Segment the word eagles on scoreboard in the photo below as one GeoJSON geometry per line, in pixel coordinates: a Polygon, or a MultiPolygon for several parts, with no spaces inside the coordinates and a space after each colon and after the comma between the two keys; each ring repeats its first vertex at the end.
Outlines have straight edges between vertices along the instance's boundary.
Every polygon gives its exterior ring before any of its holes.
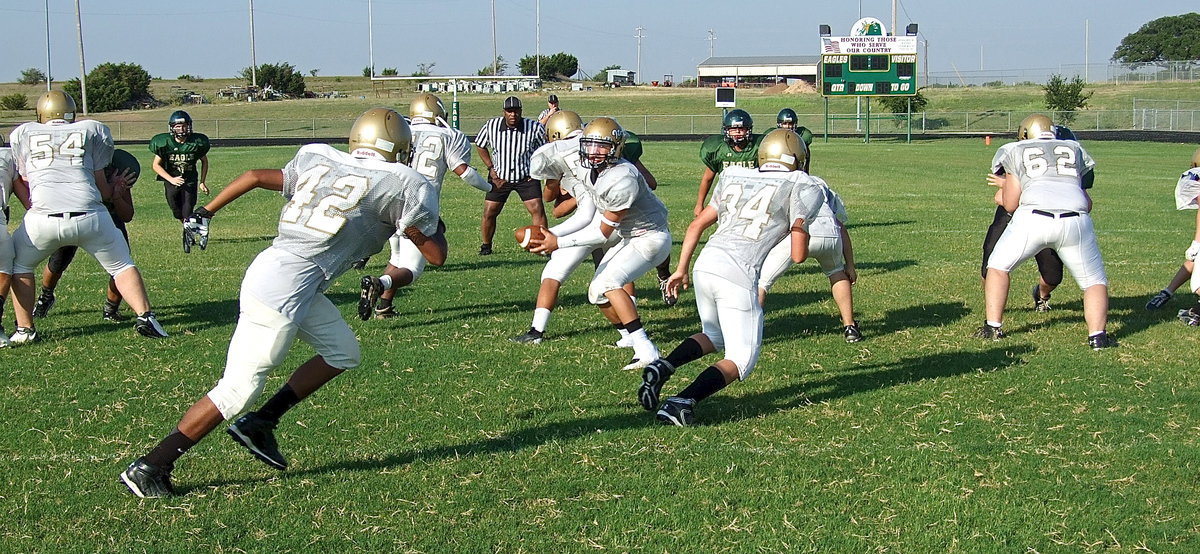
{"type": "Polygon", "coordinates": [[[917,38],[913,36],[860,35],[844,37],[822,36],[821,91],[824,96],[911,96],[917,93],[917,38]]]}

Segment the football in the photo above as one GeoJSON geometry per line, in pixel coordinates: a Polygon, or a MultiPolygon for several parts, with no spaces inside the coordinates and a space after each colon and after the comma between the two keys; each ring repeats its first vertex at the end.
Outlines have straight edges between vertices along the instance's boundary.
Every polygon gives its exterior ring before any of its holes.
{"type": "Polygon", "coordinates": [[[515,230],[514,234],[516,242],[525,250],[529,250],[533,239],[540,239],[544,238],[544,234],[540,226],[532,225],[528,225],[515,230]]]}

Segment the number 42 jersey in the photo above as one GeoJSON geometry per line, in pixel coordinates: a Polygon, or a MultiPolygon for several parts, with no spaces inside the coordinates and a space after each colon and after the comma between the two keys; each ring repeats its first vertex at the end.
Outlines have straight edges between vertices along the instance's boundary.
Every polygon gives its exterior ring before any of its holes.
{"type": "Polygon", "coordinates": [[[276,238],[272,246],[313,261],[330,281],[347,270],[354,261],[377,253],[395,232],[411,226],[430,236],[436,232],[440,202],[436,190],[424,177],[406,165],[356,157],[324,144],[311,144],[302,147],[295,156],[283,169],[284,183],[282,194],[290,200],[282,209],[276,238]]]}

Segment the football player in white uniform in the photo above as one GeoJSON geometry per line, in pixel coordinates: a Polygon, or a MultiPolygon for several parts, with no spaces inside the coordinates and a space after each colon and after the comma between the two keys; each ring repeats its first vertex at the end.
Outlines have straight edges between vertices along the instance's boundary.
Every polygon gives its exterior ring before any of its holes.
{"type": "Polygon", "coordinates": [[[581,168],[587,172],[582,175],[583,187],[592,197],[601,216],[598,225],[590,224],[580,230],[559,236],[547,232],[542,240],[532,239],[532,252],[549,254],[560,248],[583,246],[595,247],[606,243],[614,233],[620,235],[620,241],[609,249],[598,266],[589,287],[588,296],[612,324],[624,326],[634,349],[634,359],[623,369],[639,369],[659,357],[659,351],[646,334],[634,303],[623,287],[663,261],[670,254],[671,242],[666,207],[653,193],[636,168],[621,157],[625,134],[619,124],[611,118],[601,117],[589,122],[579,139],[579,153],[581,168]]]}
{"type": "MultiPolygon", "coordinates": [[[[410,106],[410,121],[413,139],[412,168],[429,180],[439,197],[444,178],[448,169],[452,171],[468,184],[484,192],[492,191],[492,187],[470,164],[471,156],[470,143],[465,134],[451,126],[446,120],[447,113],[441,99],[427,92],[416,95],[410,106]]],[[[427,260],[401,229],[390,239],[391,255],[384,274],[379,277],[365,276],[360,281],[359,317],[364,320],[374,317],[380,319],[394,317],[396,313],[392,304],[396,289],[410,285],[422,275],[427,260]]]]}
{"type": "Polygon", "coordinates": [[[806,259],[809,240],[807,229],[824,202],[820,182],[801,171],[808,151],[798,134],[788,129],[775,129],[762,138],[757,155],[757,168],[730,166],[722,170],[710,202],[688,226],[676,270],[667,281],[674,290],[689,285],[688,268],[704,231],[716,222],[719,228],[711,235],[696,262],[693,278],[702,331],[684,340],[670,354],[646,366],[638,394],[639,402],[647,411],[657,410],[658,421],[683,427],[694,422],[694,405],[736,381],[745,379],[753,371],[762,345],[763,311],[758,299],[758,279],[769,250],[786,237],[792,261],[799,263],[806,259]],[[659,404],[662,386],[679,367],[721,349],[725,358],[706,368],[682,391],[659,404]]]}
{"type": "Polygon", "coordinates": [[[113,188],[105,179],[104,168],[110,163],[115,147],[108,127],[95,120],[75,121],[75,101],[62,91],[48,91],[39,98],[36,106],[38,121],[23,124],[12,132],[11,141],[18,169],[29,186],[31,207],[13,237],[15,250],[13,291],[17,328],[10,341],[15,345],[29,343],[37,339],[32,316],[35,292],[33,270],[62,245],[80,246],[94,256],[115,281],[116,287],[138,316],[134,327],[143,337],[160,338],[168,336],[151,310],[142,277],[131,256],[129,246],[109,215],[104,203],[113,196],[113,188]]]}
{"type": "MultiPolygon", "coordinates": [[[[822,186],[822,205],[816,217],[810,222],[808,230],[809,236],[808,257],[816,259],[829,281],[833,298],[838,307],[843,327],[843,336],[847,343],[859,342],[863,337],[854,317],[853,300],[853,286],[858,278],[854,265],[853,247],[845,223],[849,220],[841,198],[821,178],[811,177],[822,186]]],[[[789,242],[786,237],[771,250],[764,263],[759,283],[759,303],[765,305],[765,298],[775,281],[792,265],[789,242]]]]}
{"type": "Polygon", "coordinates": [[[232,438],[269,466],[282,470],[288,465],[278,448],[273,432],[282,414],[341,373],[358,365],[362,354],[354,334],[323,291],[356,260],[379,251],[394,231],[401,228],[432,264],[439,265],[446,259],[445,237],[437,232],[439,207],[435,190],[424,177],[406,165],[411,156],[411,132],[401,116],[392,109],[374,108],[361,115],[351,129],[348,154],[324,144],[306,144],[282,170],[259,169],[245,172],[191,217],[206,218],[230,202],[256,188],[280,191],[291,200],[282,208],[277,239],[250,264],[241,286],[239,319],[229,346],[225,373],[215,387],[186,411],[175,430],[143,457],[137,459],[120,475],[123,482],[139,497],[174,495],[169,476],[176,460],[221,423],[236,416],[259,398],[270,370],[282,363],[297,337],[313,346],[318,353],[294,371],[284,386],[257,411],[248,413],[227,428],[232,438]]]}
{"type": "MultiPolygon", "coordinates": [[[[1170,299],[1174,290],[1190,277],[1190,290],[1200,295],[1200,272],[1194,271],[1195,260],[1200,253],[1200,210],[1197,210],[1196,224],[1193,240],[1185,252],[1185,260],[1168,289],[1164,289],[1150,301],[1146,308],[1151,309],[1160,307],[1170,299]],[[1161,302],[1156,306],[1151,307],[1161,296],[1161,302]]],[[[1180,177],[1175,190],[1177,209],[1189,209],[1196,210],[1200,207],[1200,148],[1193,155],[1190,169],[1180,177]]],[[[1200,326],[1200,305],[1178,311],[1179,319],[1190,326],[1200,326]]]]}
{"type": "Polygon", "coordinates": [[[1094,168],[1094,161],[1077,141],[1056,139],[1051,122],[1046,116],[1037,114],[1027,117],[1021,124],[1019,134],[1030,138],[1006,144],[999,149],[993,160],[989,182],[1000,187],[1003,208],[1014,216],[997,242],[989,259],[985,288],[986,320],[977,333],[980,338],[999,339],[1004,337],[1001,327],[1010,284],[1009,273],[1019,264],[1047,247],[1055,250],[1084,293],[1083,304],[1088,331],[1087,344],[1095,350],[1117,345],[1106,332],[1108,297],[1107,277],[1090,215],[1092,200],[1081,185],[1083,175],[1094,168]]]}
{"type": "Polygon", "coordinates": [[[4,304],[10,290],[13,267],[14,249],[8,229],[8,220],[10,212],[8,199],[15,191],[17,186],[23,183],[20,178],[11,149],[4,146],[4,138],[0,135],[0,349],[9,346],[9,338],[3,327],[4,304]]]}

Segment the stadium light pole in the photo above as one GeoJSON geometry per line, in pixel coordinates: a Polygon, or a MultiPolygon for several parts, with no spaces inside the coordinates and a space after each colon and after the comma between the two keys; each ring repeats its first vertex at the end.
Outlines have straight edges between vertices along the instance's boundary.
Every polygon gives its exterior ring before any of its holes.
{"type": "Polygon", "coordinates": [[[46,87],[47,91],[51,91],[51,65],[50,42],[50,32],[49,9],[49,0],[45,0],[46,32],[46,87]]]}
{"type": "Polygon", "coordinates": [[[540,0],[537,0],[535,6],[535,34],[536,38],[535,49],[535,72],[536,76],[540,81],[540,0]]]}
{"type": "Polygon", "coordinates": [[[373,7],[372,0],[368,0],[368,31],[369,53],[369,59],[370,77],[374,76],[373,40],[373,7]]]}
{"type": "Polygon", "coordinates": [[[643,34],[644,27],[639,26],[634,30],[638,33],[634,36],[637,40],[637,70],[635,84],[639,82],[643,82],[641,70],[641,41],[644,36],[643,34]]]}
{"type": "Polygon", "coordinates": [[[707,40],[709,41],[709,58],[713,57],[714,53],[714,44],[717,38],[714,33],[713,29],[708,29],[708,36],[707,40]]]}
{"type": "Polygon", "coordinates": [[[79,0],[75,0],[75,8],[77,23],[77,35],[80,64],[80,79],[83,114],[88,115],[88,105],[86,85],[86,68],[85,63],[83,38],[79,0]]]}
{"type": "Polygon", "coordinates": [[[255,39],[254,34],[254,13],[253,0],[249,0],[249,19],[250,41],[251,66],[252,86],[253,87],[257,88],[256,71],[255,39]]]}
{"type": "Polygon", "coordinates": [[[491,0],[492,31],[493,61],[493,76],[498,75],[498,55],[496,37],[496,27],[495,4],[495,0],[491,0]]]}

